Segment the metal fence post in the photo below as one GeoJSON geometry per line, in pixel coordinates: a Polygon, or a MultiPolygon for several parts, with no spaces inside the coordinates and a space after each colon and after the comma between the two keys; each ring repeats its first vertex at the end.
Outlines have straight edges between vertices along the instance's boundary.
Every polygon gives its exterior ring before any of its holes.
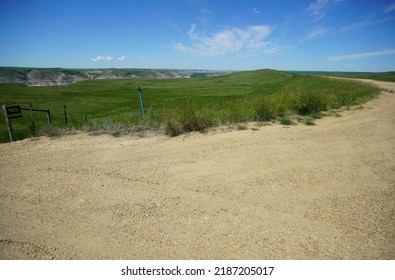
{"type": "Polygon", "coordinates": [[[145,113],[144,104],[141,90],[140,85],[138,88],[139,93],[140,103],[142,111],[142,114],[144,117],[145,113]]]}

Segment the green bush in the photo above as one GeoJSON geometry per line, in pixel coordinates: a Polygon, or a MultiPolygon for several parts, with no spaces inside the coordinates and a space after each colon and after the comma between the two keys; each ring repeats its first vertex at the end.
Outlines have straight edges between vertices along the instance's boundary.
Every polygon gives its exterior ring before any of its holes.
{"type": "Polygon", "coordinates": [[[117,136],[121,134],[121,126],[120,124],[115,122],[111,119],[110,118],[106,118],[103,124],[103,128],[105,132],[113,136],[117,136]]]}

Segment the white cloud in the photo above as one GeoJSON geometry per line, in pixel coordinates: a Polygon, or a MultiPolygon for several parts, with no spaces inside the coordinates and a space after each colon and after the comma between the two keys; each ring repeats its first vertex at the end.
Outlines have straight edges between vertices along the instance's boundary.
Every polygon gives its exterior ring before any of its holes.
{"type": "Polygon", "coordinates": [[[372,26],[386,22],[393,19],[394,18],[386,18],[384,19],[370,20],[366,19],[362,21],[355,23],[343,26],[340,30],[342,32],[347,32],[355,30],[366,27],[372,26]]]}
{"type": "Polygon", "coordinates": [[[392,4],[386,7],[385,9],[385,13],[389,13],[393,11],[395,11],[395,3],[392,3],[392,4]]]}
{"type": "Polygon", "coordinates": [[[307,9],[307,12],[309,12],[313,19],[313,22],[316,22],[322,19],[325,15],[324,11],[323,11],[325,6],[328,4],[329,0],[316,0],[315,2],[311,3],[307,9]]]}
{"type": "Polygon", "coordinates": [[[90,59],[95,62],[104,61],[110,61],[114,59],[112,56],[95,56],[97,57],[90,59]]]}
{"type": "Polygon", "coordinates": [[[175,23],[170,21],[165,20],[164,23],[171,27],[173,29],[179,32],[181,32],[181,28],[175,23]]]}
{"type": "Polygon", "coordinates": [[[176,50],[189,54],[199,56],[217,56],[241,52],[249,54],[263,52],[271,44],[263,40],[271,34],[271,29],[268,25],[250,26],[243,29],[239,28],[230,28],[215,32],[209,36],[205,35],[205,33],[196,33],[196,24],[192,24],[188,34],[190,41],[190,46],[187,46],[182,43],[174,43],[173,46],[176,50]]]}
{"type": "Polygon", "coordinates": [[[188,34],[190,37],[193,36],[196,28],[196,24],[192,24],[190,30],[189,29],[188,34]]]}
{"type": "Polygon", "coordinates": [[[364,58],[381,56],[390,55],[394,55],[395,53],[395,49],[389,49],[387,50],[380,51],[374,52],[369,52],[352,54],[348,55],[337,56],[333,56],[326,58],[330,61],[334,61],[352,59],[359,59],[364,58]]]}
{"type": "MultiPolygon", "coordinates": [[[[91,58],[92,61],[97,62],[103,61],[105,62],[114,60],[114,57],[112,56],[97,56],[93,58],[91,58]]],[[[122,57],[117,57],[116,59],[121,62],[123,62],[126,58],[126,56],[120,56],[122,57]]]]}
{"type": "Polygon", "coordinates": [[[319,27],[315,27],[317,28],[309,29],[307,35],[307,39],[312,39],[317,38],[322,36],[329,31],[329,28],[319,27]]]}
{"type": "Polygon", "coordinates": [[[307,9],[305,10],[310,14],[311,18],[312,16],[313,22],[321,21],[320,20],[325,17],[325,12],[329,6],[335,6],[344,1],[342,0],[315,0],[315,2],[311,3],[307,9]]]}
{"type": "Polygon", "coordinates": [[[210,10],[206,9],[201,9],[199,13],[199,15],[196,19],[203,25],[208,26],[210,22],[210,18],[215,14],[210,10]]]}
{"type": "Polygon", "coordinates": [[[288,14],[284,16],[283,17],[283,21],[284,25],[290,25],[294,20],[295,16],[292,12],[292,14],[288,14]]]}

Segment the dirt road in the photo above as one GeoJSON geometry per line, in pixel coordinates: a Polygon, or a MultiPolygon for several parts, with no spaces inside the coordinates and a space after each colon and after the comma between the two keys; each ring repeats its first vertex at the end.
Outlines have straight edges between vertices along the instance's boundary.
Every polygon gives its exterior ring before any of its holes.
{"type": "MultiPolygon", "coordinates": [[[[31,139],[0,145],[0,259],[342,259],[395,259],[395,94],[387,92],[360,108],[342,112],[340,117],[328,117],[317,121],[315,126],[298,125],[287,127],[276,125],[258,127],[251,124],[250,129],[195,134],[173,138],[158,135],[141,138],[126,136],[115,138],[106,135],[92,136],[81,134],[52,138],[31,139]]],[[[379,83],[384,87],[395,90],[395,83],[379,83]]]]}

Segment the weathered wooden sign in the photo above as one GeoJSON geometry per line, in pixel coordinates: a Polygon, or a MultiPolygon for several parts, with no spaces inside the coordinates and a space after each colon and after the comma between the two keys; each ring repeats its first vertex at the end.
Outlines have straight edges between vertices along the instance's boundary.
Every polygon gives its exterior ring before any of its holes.
{"type": "Polygon", "coordinates": [[[5,108],[8,119],[18,118],[22,117],[22,111],[20,106],[18,105],[14,106],[5,106],[5,108]]]}

